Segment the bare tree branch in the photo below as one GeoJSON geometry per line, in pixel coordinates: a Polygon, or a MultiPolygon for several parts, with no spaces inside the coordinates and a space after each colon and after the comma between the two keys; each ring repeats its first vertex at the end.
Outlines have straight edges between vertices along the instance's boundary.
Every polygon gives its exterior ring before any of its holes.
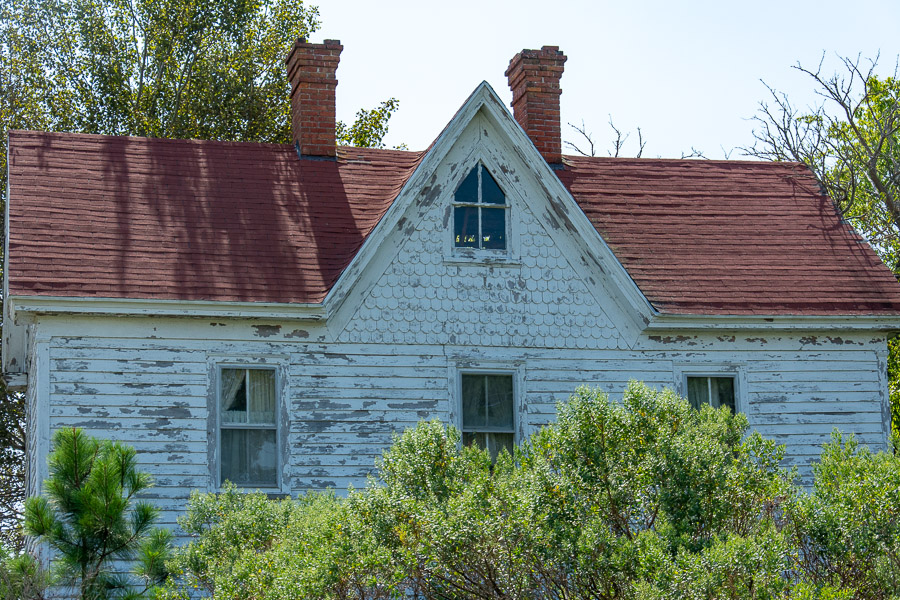
{"type": "MultiPolygon", "coordinates": [[[[564,146],[574,151],[582,156],[591,157],[596,156],[597,149],[591,133],[587,132],[583,119],[581,125],[578,126],[572,123],[568,123],[569,127],[579,134],[580,144],[567,140],[563,142],[564,146]]],[[[612,145],[612,149],[607,151],[607,154],[612,157],[621,157],[625,145],[632,132],[623,132],[615,125],[610,115],[608,123],[615,135],[612,145]]],[[[640,127],[636,128],[638,140],[638,150],[635,157],[641,158],[647,142],[644,138],[640,127]]]]}
{"type": "Polygon", "coordinates": [[[815,93],[822,100],[819,104],[802,110],[791,104],[788,96],[765,84],[771,96],[770,102],[762,102],[754,121],[754,146],[741,149],[745,155],[771,160],[803,162],[811,169],[843,215],[852,222],[882,256],[886,263],[896,270],[900,267],[900,125],[900,84],[896,62],[892,76],[879,78],[875,71],[880,56],[871,59],[840,57],[841,71],[830,75],[824,73],[824,54],[815,70],[806,68],[798,63],[794,68],[809,77],[816,85],[815,93]]]}
{"type": "Polygon", "coordinates": [[[565,141],[564,145],[581,155],[591,157],[596,156],[594,143],[591,134],[587,133],[583,119],[580,127],[579,127],[572,123],[568,123],[568,125],[584,138],[584,143],[588,144],[585,149],[570,141],[565,141]]]}

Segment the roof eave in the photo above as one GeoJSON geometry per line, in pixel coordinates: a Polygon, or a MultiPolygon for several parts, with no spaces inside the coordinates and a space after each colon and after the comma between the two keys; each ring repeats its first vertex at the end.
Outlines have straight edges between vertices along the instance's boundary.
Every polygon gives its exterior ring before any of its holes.
{"type": "Polygon", "coordinates": [[[263,319],[322,321],[326,315],[324,306],[320,303],[300,303],[296,304],[257,302],[147,299],[35,296],[13,296],[9,298],[11,316],[15,319],[20,314],[45,314],[99,316],[167,317],[171,316],[184,317],[250,318],[263,319]]]}
{"type": "Polygon", "coordinates": [[[806,330],[837,331],[860,330],[890,332],[900,332],[900,314],[894,315],[720,315],[698,314],[677,314],[657,313],[653,317],[644,332],[675,330],[806,330]]]}

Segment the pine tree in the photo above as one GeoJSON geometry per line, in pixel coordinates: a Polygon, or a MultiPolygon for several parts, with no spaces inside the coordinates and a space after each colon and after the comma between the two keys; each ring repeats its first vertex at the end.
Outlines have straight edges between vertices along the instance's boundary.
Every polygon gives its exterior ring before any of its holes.
{"type": "Polygon", "coordinates": [[[145,501],[135,501],[136,496],[153,485],[152,477],[137,469],[134,449],[115,442],[99,441],[76,428],[66,428],[56,432],[53,439],[53,451],[48,458],[50,477],[44,483],[44,496],[28,498],[25,507],[25,529],[27,534],[37,537],[54,551],[54,570],[60,584],[75,587],[81,600],[104,600],[114,598],[138,598],[165,578],[164,562],[171,540],[171,532],[154,526],[159,510],[145,501]],[[135,577],[121,571],[122,561],[136,561],[135,577]],[[140,578],[144,586],[134,585],[140,578]]]}

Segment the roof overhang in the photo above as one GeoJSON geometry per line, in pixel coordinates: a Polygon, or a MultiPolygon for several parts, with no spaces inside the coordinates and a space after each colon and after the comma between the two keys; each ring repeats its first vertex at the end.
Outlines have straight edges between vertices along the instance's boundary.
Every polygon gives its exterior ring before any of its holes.
{"type": "Polygon", "coordinates": [[[297,304],[227,301],[199,301],[78,297],[30,296],[13,296],[8,299],[11,317],[15,319],[24,314],[45,315],[49,314],[70,315],[105,315],[147,317],[188,317],[247,318],[289,320],[322,321],[326,319],[326,308],[321,304],[297,304]]]}
{"type": "Polygon", "coordinates": [[[786,330],[810,330],[833,331],[861,330],[891,332],[900,332],[900,315],[826,315],[718,315],[696,314],[671,314],[655,313],[644,332],[674,330],[786,330]]]}

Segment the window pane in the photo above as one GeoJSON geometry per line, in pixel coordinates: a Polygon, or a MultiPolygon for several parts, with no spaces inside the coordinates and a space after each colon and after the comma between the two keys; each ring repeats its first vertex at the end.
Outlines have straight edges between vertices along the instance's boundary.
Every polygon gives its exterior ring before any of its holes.
{"type": "Polygon", "coordinates": [[[247,423],[247,412],[246,369],[221,369],[221,388],[220,393],[221,419],[223,423],[247,423]]]}
{"type": "Polygon", "coordinates": [[[268,369],[250,369],[249,374],[250,388],[250,399],[249,422],[257,424],[275,424],[276,401],[275,396],[275,371],[268,369]]]}
{"type": "Polygon", "coordinates": [[[485,391],[485,377],[482,375],[462,375],[462,386],[463,428],[484,426],[486,422],[485,391]]]}
{"type": "Polygon", "coordinates": [[[512,455],[514,443],[514,434],[510,433],[463,433],[463,445],[476,445],[482,449],[488,449],[492,462],[496,461],[496,459],[500,451],[505,448],[512,455]]]}
{"type": "Polygon", "coordinates": [[[481,208],[482,222],[482,247],[488,249],[506,249],[506,226],[505,222],[506,210],[501,208],[481,208]]]}
{"type": "Polygon", "coordinates": [[[223,429],[221,433],[221,481],[229,480],[238,485],[271,486],[277,485],[276,464],[276,432],[272,430],[257,430],[223,429]]]}
{"type": "Polygon", "coordinates": [[[511,375],[487,375],[487,426],[514,429],[513,420],[513,379],[511,375]]]}
{"type": "Polygon", "coordinates": [[[472,169],[460,185],[455,194],[455,202],[460,203],[475,203],[479,200],[477,194],[478,188],[477,171],[477,167],[472,169]]]}
{"type": "Polygon", "coordinates": [[[482,202],[490,204],[505,204],[505,196],[504,194],[488,170],[482,166],[482,202]]]}
{"type": "Polygon", "coordinates": [[[710,379],[712,396],[710,402],[713,407],[717,408],[723,406],[728,406],[732,412],[736,412],[735,406],[734,379],[731,377],[714,377],[710,379]]]}
{"type": "Polygon", "coordinates": [[[709,404],[709,398],[708,377],[687,377],[688,399],[693,408],[699,409],[703,403],[709,404]]]}
{"type": "Polygon", "coordinates": [[[478,207],[454,207],[455,247],[478,247],[478,207]]]}

